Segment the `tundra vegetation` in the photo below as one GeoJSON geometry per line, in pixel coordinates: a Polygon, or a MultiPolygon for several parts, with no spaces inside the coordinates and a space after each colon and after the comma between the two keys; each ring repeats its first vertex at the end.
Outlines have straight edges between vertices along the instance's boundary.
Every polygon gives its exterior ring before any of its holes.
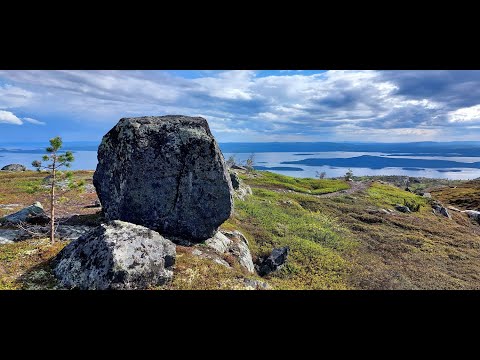
{"type": "MultiPolygon", "coordinates": [[[[369,186],[353,193],[343,192],[351,187],[353,182],[342,179],[299,179],[267,172],[255,171],[239,171],[241,180],[252,187],[253,194],[243,200],[235,199],[235,212],[220,228],[224,230],[239,230],[247,237],[254,260],[265,255],[275,247],[290,246],[289,260],[281,269],[262,278],[252,274],[251,278],[268,282],[273,289],[480,289],[480,225],[463,213],[451,211],[452,220],[432,212],[431,201],[438,200],[446,206],[452,205],[462,210],[477,209],[480,204],[480,181],[421,180],[413,187],[432,194],[432,199],[407,191],[400,178],[371,177],[357,181],[368,182],[369,186]],[[418,212],[402,213],[395,210],[395,204],[418,204],[418,212]]],[[[47,239],[37,238],[0,246],[0,289],[48,289],[57,286],[50,266],[51,259],[66,245],[67,241],[58,241],[53,244],[47,239]]],[[[173,281],[158,288],[163,289],[241,289],[240,282],[246,275],[244,270],[231,261],[233,268],[227,268],[208,259],[194,256],[190,247],[178,246],[173,281]]],[[[45,202],[50,196],[41,186],[44,174],[28,171],[20,173],[0,173],[0,205],[12,205],[17,210],[35,201],[45,202]]],[[[101,221],[99,209],[84,207],[96,200],[96,194],[72,190],[63,205],[63,215],[80,214],[80,221],[101,221]]],[[[73,178],[91,184],[92,172],[73,172],[73,178]]],[[[0,207],[0,215],[13,212],[0,207]]]]}

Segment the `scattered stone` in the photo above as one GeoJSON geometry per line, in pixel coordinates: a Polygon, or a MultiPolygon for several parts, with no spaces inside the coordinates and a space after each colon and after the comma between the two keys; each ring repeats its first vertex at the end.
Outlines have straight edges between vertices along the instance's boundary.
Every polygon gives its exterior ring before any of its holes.
{"type": "Polygon", "coordinates": [[[406,186],[405,191],[413,193],[412,192],[412,191],[408,186],[407,188],[406,186]]]}
{"type": "Polygon", "coordinates": [[[229,218],[233,210],[232,185],[223,156],[204,117],[170,116],[129,118],[124,118],[104,136],[98,151],[98,162],[93,181],[107,219],[117,219],[145,226],[165,234],[181,237],[198,242],[212,237],[220,224],[229,218]]]}
{"type": "Polygon", "coordinates": [[[34,224],[37,222],[44,223],[45,220],[48,219],[47,224],[50,220],[45,213],[42,206],[39,202],[35,202],[35,203],[19,211],[1,218],[0,221],[2,223],[8,224],[15,225],[23,223],[29,223],[34,224]]]}
{"type": "Polygon", "coordinates": [[[269,290],[273,288],[266,282],[254,279],[250,279],[246,278],[244,279],[244,283],[245,285],[247,290],[269,290]]]}
{"type": "Polygon", "coordinates": [[[395,209],[401,212],[406,213],[411,213],[411,211],[408,206],[397,204],[395,205],[395,209]]]}
{"type": "Polygon", "coordinates": [[[243,267],[249,272],[253,273],[255,271],[253,262],[252,258],[247,242],[243,241],[244,236],[235,234],[232,231],[232,240],[220,232],[216,232],[215,236],[205,241],[205,245],[213,249],[219,253],[224,254],[230,254],[234,256],[238,259],[239,264],[243,267]]]}
{"type": "Polygon", "coordinates": [[[472,219],[480,223],[480,211],[470,210],[466,210],[462,212],[466,213],[471,219],[472,219]]]}
{"type": "Polygon", "coordinates": [[[162,285],[172,278],[173,274],[172,267],[175,262],[176,251],[173,243],[163,237],[158,233],[145,227],[120,221],[113,221],[107,224],[103,224],[92,231],[67,245],[56,257],[54,261],[54,273],[61,287],[81,289],[144,289],[150,286],[162,285]]]}
{"type": "Polygon", "coordinates": [[[26,167],[20,164],[10,164],[3,167],[2,167],[1,171],[6,171],[19,172],[28,170],[26,168],[26,167]]]}
{"type": "Polygon", "coordinates": [[[250,195],[254,194],[253,193],[250,186],[247,185],[243,183],[241,183],[239,187],[239,189],[234,192],[234,196],[239,199],[243,201],[250,195]]]}
{"type": "Polygon", "coordinates": [[[231,171],[229,172],[232,185],[232,187],[234,190],[238,190],[240,186],[241,181],[237,173],[233,171],[231,171]]]}
{"type": "Polygon", "coordinates": [[[6,244],[15,242],[21,240],[25,233],[24,231],[15,229],[0,229],[0,245],[2,244],[6,244]]]}
{"type": "Polygon", "coordinates": [[[289,250],[289,246],[278,248],[273,249],[271,253],[268,257],[264,257],[260,258],[256,266],[257,271],[260,276],[264,276],[281,268],[286,261],[288,256],[289,250]]]}
{"type": "Polygon", "coordinates": [[[439,203],[435,203],[437,204],[433,204],[432,207],[434,211],[435,214],[438,213],[450,219],[451,219],[451,216],[448,211],[444,206],[439,203]]]}
{"type": "Polygon", "coordinates": [[[431,193],[426,192],[421,195],[421,196],[425,198],[432,198],[431,193]]]}
{"type": "MultiPolygon", "coordinates": [[[[56,181],[56,187],[61,189],[63,191],[68,189],[70,184],[70,180],[66,179],[61,180],[57,178],[56,181]]],[[[49,175],[42,179],[43,186],[42,184],[43,189],[44,188],[50,188],[51,186],[52,181],[53,177],[52,175],[49,175]]]]}

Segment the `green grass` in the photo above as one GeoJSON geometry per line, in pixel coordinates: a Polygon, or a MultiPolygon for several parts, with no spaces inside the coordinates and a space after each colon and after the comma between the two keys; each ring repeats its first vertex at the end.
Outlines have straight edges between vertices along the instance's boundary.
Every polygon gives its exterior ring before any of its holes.
{"type": "Polygon", "coordinates": [[[347,289],[346,276],[350,267],[341,254],[351,251],[355,248],[355,243],[350,237],[349,231],[340,225],[334,217],[315,211],[306,210],[295,200],[298,194],[292,193],[283,194],[265,189],[254,189],[254,195],[243,201],[238,200],[235,204],[236,212],[235,219],[244,232],[249,235],[251,252],[258,257],[269,253],[274,247],[289,246],[291,250],[288,265],[279,272],[267,277],[269,282],[277,289],[347,289]]]}
{"type": "Polygon", "coordinates": [[[394,186],[374,182],[371,186],[367,191],[367,193],[374,204],[381,207],[393,208],[395,204],[399,204],[403,205],[406,201],[410,203],[415,203],[420,205],[420,212],[425,211],[429,211],[428,201],[427,199],[413,193],[408,192],[394,186]]]}
{"type": "Polygon", "coordinates": [[[255,172],[256,177],[251,177],[248,175],[240,174],[240,177],[250,185],[271,188],[279,188],[291,190],[296,192],[305,193],[316,195],[334,192],[347,189],[349,188],[348,183],[342,180],[323,179],[301,178],[296,178],[264,171],[255,172]]]}

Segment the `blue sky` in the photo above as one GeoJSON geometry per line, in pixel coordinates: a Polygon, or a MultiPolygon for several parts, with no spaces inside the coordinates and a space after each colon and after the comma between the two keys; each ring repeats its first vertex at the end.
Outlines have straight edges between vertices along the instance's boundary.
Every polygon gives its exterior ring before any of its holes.
{"type": "Polygon", "coordinates": [[[59,134],[66,141],[98,141],[120,118],[149,115],[180,114],[205,117],[219,142],[291,141],[357,141],[390,142],[480,140],[480,71],[407,70],[403,71],[321,70],[229,70],[109,71],[75,70],[23,71],[0,70],[0,143],[44,141],[59,134]]]}

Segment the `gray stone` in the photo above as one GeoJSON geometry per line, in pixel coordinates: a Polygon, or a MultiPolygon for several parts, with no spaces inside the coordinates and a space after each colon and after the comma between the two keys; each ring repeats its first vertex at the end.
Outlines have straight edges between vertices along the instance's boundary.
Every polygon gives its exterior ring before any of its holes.
{"type": "Polygon", "coordinates": [[[397,204],[395,205],[395,209],[401,212],[406,213],[411,213],[411,211],[408,206],[397,204]]]}
{"type": "Polygon", "coordinates": [[[480,223],[480,211],[470,210],[466,210],[462,212],[466,213],[471,219],[472,219],[480,223]]]}
{"type": "Polygon", "coordinates": [[[207,239],[204,244],[220,253],[226,253],[232,244],[232,240],[231,240],[223,234],[221,232],[217,232],[213,237],[208,239],[207,239]]]}
{"type": "Polygon", "coordinates": [[[231,171],[229,172],[232,186],[234,190],[237,190],[240,186],[241,181],[237,173],[233,171],[231,171]]]}
{"type": "Polygon", "coordinates": [[[431,193],[426,192],[422,194],[422,197],[427,198],[432,198],[431,193]]]}
{"type": "Polygon", "coordinates": [[[250,251],[248,245],[242,241],[234,241],[229,249],[229,253],[235,256],[238,260],[241,266],[251,273],[255,273],[255,269],[250,251]]]}
{"type": "Polygon", "coordinates": [[[145,227],[120,221],[113,221],[107,224],[103,224],[92,231],[67,245],[56,257],[54,261],[54,273],[58,280],[61,287],[83,289],[144,289],[150,286],[162,285],[172,278],[173,274],[172,267],[175,262],[176,251],[175,246],[172,242],[164,238],[158,233],[145,227]]]}
{"type": "Polygon", "coordinates": [[[238,239],[249,245],[248,239],[239,231],[238,230],[230,231],[222,230],[222,233],[226,236],[231,239],[234,238],[238,239]]]}
{"type": "Polygon", "coordinates": [[[254,279],[250,279],[246,278],[244,279],[244,283],[245,285],[247,290],[268,290],[272,289],[270,285],[266,282],[254,279]]]}
{"type": "Polygon", "coordinates": [[[21,239],[24,235],[24,231],[20,230],[12,229],[0,229],[0,244],[6,244],[15,242],[21,239]]]}
{"type": "Polygon", "coordinates": [[[446,208],[442,205],[438,203],[434,204],[433,203],[432,207],[434,211],[435,214],[438,213],[443,216],[447,217],[447,218],[451,219],[451,216],[446,208]]]}
{"type": "Polygon", "coordinates": [[[252,191],[250,186],[247,185],[242,182],[237,190],[234,191],[234,197],[235,197],[243,201],[250,195],[252,195],[252,191]]]}
{"type": "Polygon", "coordinates": [[[0,170],[4,171],[8,171],[17,172],[26,171],[27,170],[25,166],[20,164],[10,164],[5,166],[0,170]]]}
{"type": "Polygon", "coordinates": [[[210,238],[205,241],[205,245],[213,249],[219,253],[224,254],[228,253],[234,256],[238,260],[239,264],[249,272],[252,273],[254,272],[254,266],[251,254],[247,243],[242,240],[240,236],[231,232],[227,232],[233,235],[231,239],[226,236],[220,232],[217,232],[214,237],[210,238]]]}
{"type": "Polygon", "coordinates": [[[145,226],[165,234],[180,237],[199,242],[213,236],[219,225],[229,218],[233,209],[232,186],[223,156],[204,118],[174,115],[155,117],[124,118],[104,136],[98,151],[98,164],[94,176],[94,183],[107,220],[117,219],[145,226]]]}
{"type": "Polygon", "coordinates": [[[273,249],[271,253],[268,257],[259,258],[259,260],[256,267],[257,271],[260,276],[264,276],[279,269],[283,266],[287,259],[289,251],[289,246],[278,248],[273,249]]]}
{"type": "Polygon", "coordinates": [[[19,211],[1,218],[0,221],[2,223],[15,225],[23,223],[38,224],[44,224],[50,221],[46,214],[45,214],[44,210],[42,206],[39,202],[35,202],[35,203],[19,211]]]}
{"type": "Polygon", "coordinates": [[[77,225],[59,225],[56,231],[56,236],[63,240],[76,240],[82,236],[85,235],[94,229],[96,227],[77,225]]]}

